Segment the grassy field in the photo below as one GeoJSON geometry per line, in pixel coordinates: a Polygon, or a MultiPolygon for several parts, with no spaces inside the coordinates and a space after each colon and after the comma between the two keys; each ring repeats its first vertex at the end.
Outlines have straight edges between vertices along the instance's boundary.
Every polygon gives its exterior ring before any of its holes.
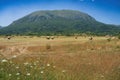
{"type": "Polygon", "coordinates": [[[108,38],[104,37],[93,37],[93,40],[89,40],[89,37],[79,37],[76,39],[73,37],[68,37],[62,36],[56,37],[52,40],[53,39],[47,40],[45,36],[39,37],[19,36],[11,38],[11,40],[5,39],[7,38],[0,37],[0,80],[120,80],[120,40],[115,38],[112,38],[109,42],[108,38]]]}

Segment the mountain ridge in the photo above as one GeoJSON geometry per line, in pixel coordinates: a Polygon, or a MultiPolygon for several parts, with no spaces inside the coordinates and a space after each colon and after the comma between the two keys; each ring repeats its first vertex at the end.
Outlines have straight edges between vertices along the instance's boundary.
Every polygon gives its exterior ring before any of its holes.
{"type": "Polygon", "coordinates": [[[1,29],[1,25],[0,27],[1,29]]]}
{"type": "Polygon", "coordinates": [[[43,10],[41,11],[37,11],[27,15],[13,22],[13,23],[6,27],[1,29],[0,32],[0,34],[29,34],[46,35],[54,35],[58,34],[65,35],[69,35],[85,33],[98,34],[117,34],[119,31],[120,30],[117,26],[105,24],[97,21],[94,18],[87,14],[79,11],[73,10],[43,10]]]}

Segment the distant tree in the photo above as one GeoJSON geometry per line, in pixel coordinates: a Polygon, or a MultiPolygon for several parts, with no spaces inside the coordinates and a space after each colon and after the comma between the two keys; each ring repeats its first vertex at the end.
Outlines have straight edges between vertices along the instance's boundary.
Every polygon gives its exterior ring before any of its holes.
{"type": "Polygon", "coordinates": [[[120,35],[119,34],[118,39],[120,39],[120,35]]]}
{"type": "Polygon", "coordinates": [[[120,38],[120,33],[119,31],[117,38],[118,37],[119,40],[120,38]]]}

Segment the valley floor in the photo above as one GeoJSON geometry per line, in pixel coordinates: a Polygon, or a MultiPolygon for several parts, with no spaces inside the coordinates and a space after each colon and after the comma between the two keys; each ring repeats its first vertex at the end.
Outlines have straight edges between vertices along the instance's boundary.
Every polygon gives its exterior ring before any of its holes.
{"type": "Polygon", "coordinates": [[[48,39],[47,40],[45,36],[39,37],[19,36],[16,37],[16,36],[8,40],[7,38],[1,37],[0,38],[0,80],[120,80],[120,40],[114,37],[109,40],[108,39],[107,37],[93,37],[93,40],[89,40],[89,37],[81,37],[81,36],[76,39],[74,38],[76,37],[68,37],[62,36],[54,37],[54,39],[48,39]]]}

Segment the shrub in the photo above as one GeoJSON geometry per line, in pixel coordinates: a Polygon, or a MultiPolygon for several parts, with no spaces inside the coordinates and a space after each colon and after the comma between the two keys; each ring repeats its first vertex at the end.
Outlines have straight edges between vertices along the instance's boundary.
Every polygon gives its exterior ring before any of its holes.
{"type": "Polygon", "coordinates": [[[46,47],[47,50],[51,49],[51,45],[49,44],[47,44],[46,47]]]}
{"type": "Polygon", "coordinates": [[[118,39],[120,39],[120,35],[118,35],[118,39]]]}

